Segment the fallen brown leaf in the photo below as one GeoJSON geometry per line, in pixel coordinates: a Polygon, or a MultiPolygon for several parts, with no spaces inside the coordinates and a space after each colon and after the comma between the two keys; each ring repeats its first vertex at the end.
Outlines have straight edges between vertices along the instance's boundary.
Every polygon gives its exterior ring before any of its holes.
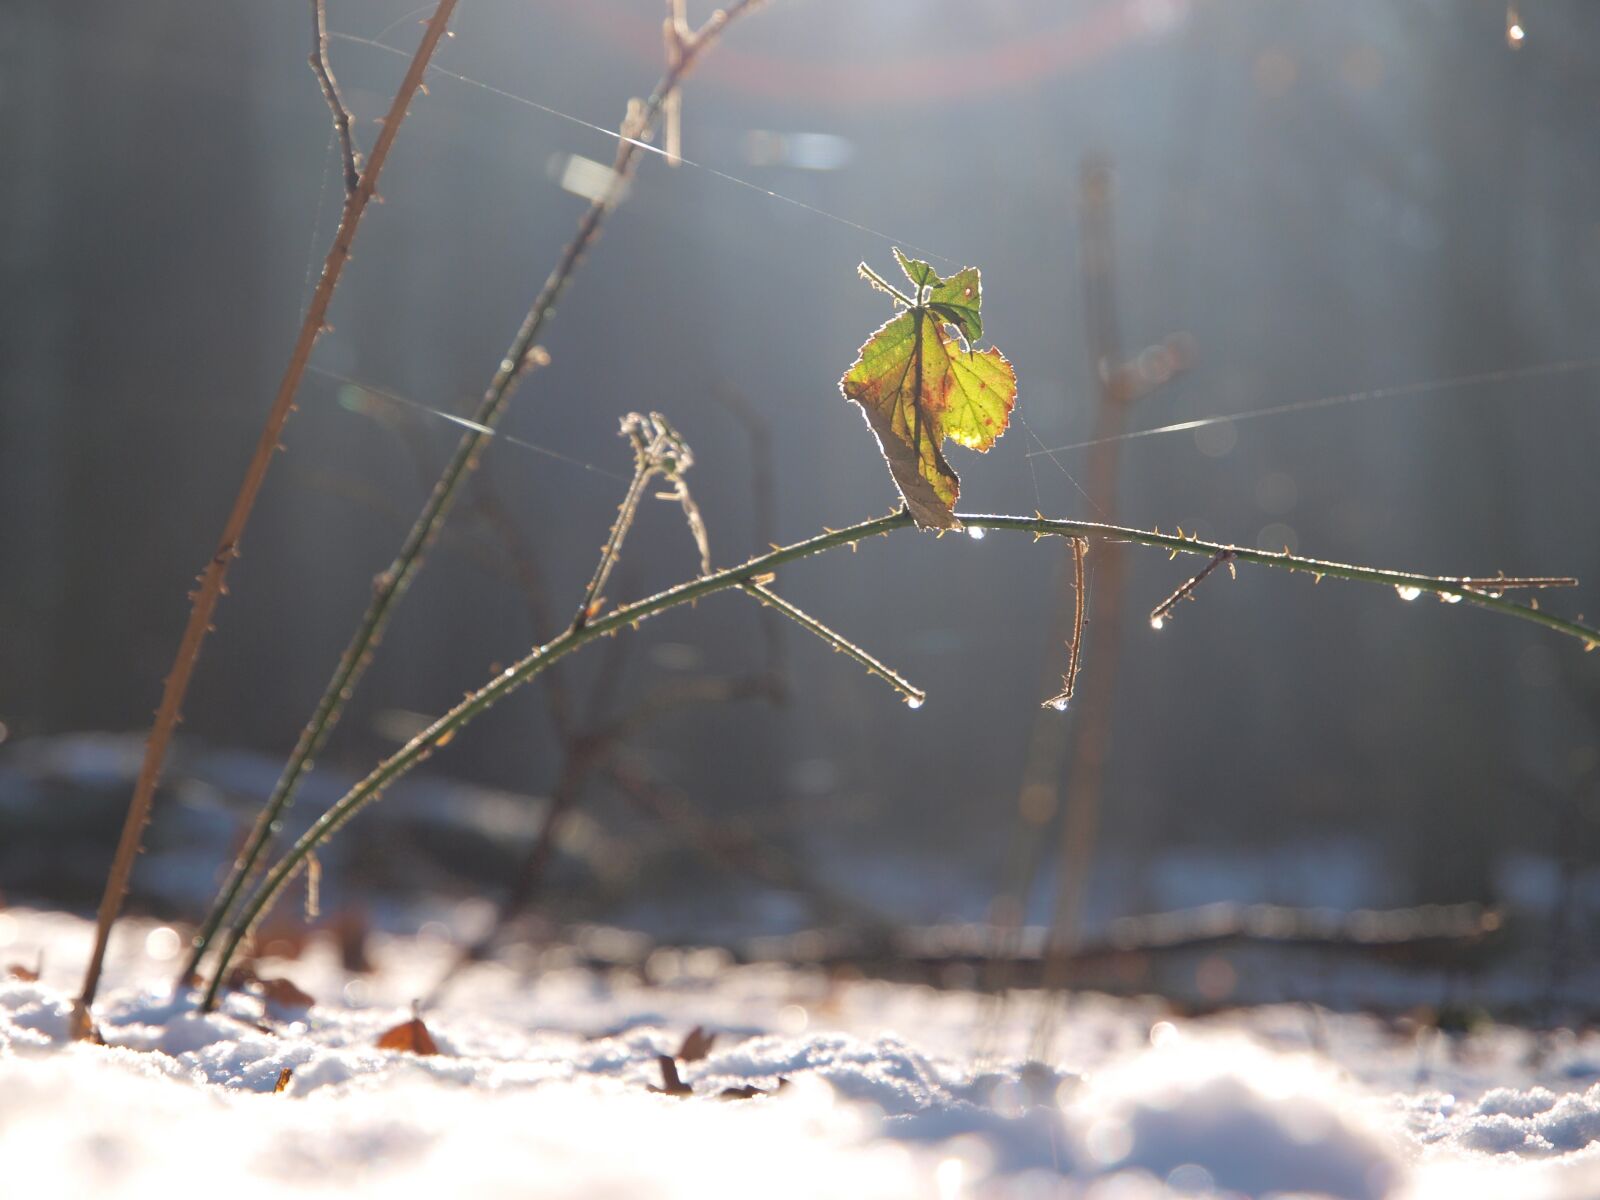
{"type": "Polygon", "coordinates": [[[7,969],[7,978],[23,982],[37,982],[39,978],[39,971],[14,962],[7,969]]]}
{"type": "Polygon", "coordinates": [[[407,1052],[419,1055],[438,1055],[440,1051],[431,1034],[420,1017],[413,1018],[382,1033],[376,1042],[377,1048],[407,1052]]]}
{"type": "Polygon", "coordinates": [[[784,1089],[789,1083],[787,1078],[779,1077],[776,1088],[771,1091],[758,1088],[752,1085],[744,1085],[726,1088],[719,1094],[719,1098],[724,1100],[737,1099],[749,1099],[773,1094],[784,1089]]]}
{"type": "Polygon", "coordinates": [[[684,1062],[700,1061],[707,1057],[717,1037],[716,1033],[706,1031],[702,1026],[696,1025],[685,1037],[676,1055],[677,1059],[684,1062]]]}
{"type": "Polygon", "coordinates": [[[657,1059],[663,1080],[663,1087],[650,1086],[649,1090],[656,1093],[679,1097],[692,1095],[692,1089],[680,1078],[675,1060],[670,1055],[658,1055],[657,1059]]]}
{"type": "Polygon", "coordinates": [[[292,1068],[286,1067],[279,1072],[274,1090],[274,1094],[283,1093],[286,1089],[292,1077],[293,1073],[292,1068]]]}
{"type": "Polygon", "coordinates": [[[307,1009],[315,1003],[315,999],[287,978],[259,978],[258,982],[263,996],[269,1004],[286,1008],[307,1009]]]}

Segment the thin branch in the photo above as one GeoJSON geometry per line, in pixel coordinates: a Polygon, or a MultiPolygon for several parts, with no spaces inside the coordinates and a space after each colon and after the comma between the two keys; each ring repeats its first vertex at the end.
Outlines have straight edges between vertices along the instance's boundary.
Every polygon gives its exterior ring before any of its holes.
{"type": "Polygon", "coordinates": [[[73,1019],[74,1036],[82,1038],[92,1030],[90,1007],[95,999],[111,927],[119,912],[149,815],[164,760],[202,644],[212,625],[215,608],[225,589],[226,570],[238,555],[241,539],[290,413],[313,348],[324,327],[329,305],[351,251],[360,222],[374,195],[384,163],[456,5],[456,0],[440,0],[392,103],[366,171],[346,199],[340,223],[255,450],[216,549],[200,577],[187,624],[166,681],[98,915],[96,938],[73,1019]]]}
{"type": "MultiPolygon", "coordinates": [[[[914,526],[912,514],[904,510],[822,534],[680,584],[605,613],[546,642],[472,692],[377,767],[324,813],[270,871],[232,925],[202,1005],[204,1011],[213,1008],[228,965],[238,948],[312,852],[367,804],[449,741],[473,719],[583,645],[710,594],[752,584],[783,565],[914,526]]],[[[1111,539],[1197,555],[1212,555],[1231,549],[1238,560],[1313,575],[1419,589],[1441,595],[1455,594],[1461,577],[1431,576],[1262,551],[1104,523],[1004,515],[959,516],[966,528],[1070,537],[1111,539]]],[[[1459,593],[1468,603],[1529,621],[1577,639],[1589,649],[1600,648],[1600,630],[1500,597],[1474,592],[1459,593]]]]}
{"type": "Polygon", "coordinates": [[[1084,538],[1071,538],[1074,570],[1074,614],[1070,639],[1068,643],[1069,657],[1061,691],[1041,706],[1064,712],[1074,695],[1080,667],[1084,628],[1087,605],[1085,561],[1089,542],[1084,538]]]}
{"type": "Polygon", "coordinates": [[[870,674],[882,678],[903,697],[908,707],[919,708],[926,702],[926,692],[911,683],[887,665],[801,609],[770,590],[764,576],[741,584],[743,590],[763,604],[771,607],[859,664],[870,674]]]}
{"type": "Polygon", "coordinates": [[[330,65],[326,21],[325,0],[311,0],[314,41],[313,51],[309,58],[310,65],[317,78],[331,114],[340,145],[347,197],[354,195],[360,184],[359,154],[355,145],[352,129],[352,116],[344,101],[330,65]]]}
{"type": "Polygon", "coordinates": [[[868,264],[862,261],[857,268],[859,276],[877,290],[884,292],[909,309],[915,307],[916,303],[906,294],[902,292],[868,264]]]}
{"type": "Polygon", "coordinates": [[[403,597],[448,516],[461,483],[470,476],[524,373],[541,359],[537,339],[607,217],[622,196],[640,151],[638,142],[650,134],[669,94],[685,79],[698,60],[732,21],[751,10],[760,0],[739,0],[713,14],[688,43],[676,64],[670,65],[645,103],[631,105],[626,137],[619,142],[608,187],[586,210],[573,237],[530,307],[472,417],[475,427],[463,436],[390,566],[375,578],[372,598],[299,739],[210,913],[194,938],[189,962],[196,966],[266,850],[309,767],[336,726],[348,699],[355,691],[396,606],[403,597]]]}
{"type": "Polygon", "coordinates": [[[689,448],[660,414],[643,415],[631,412],[621,420],[620,434],[632,442],[634,450],[634,472],[574,620],[574,628],[580,628],[597,613],[603,602],[602,591],[620,556],[621,547],[637,516],[639,504],[650,481],[659,473],[671,477],[692,465],[693,459],[689,448]]]}
{"type": "Polygon", "coordinates": [[[1179,586],[1176,590],[1153,609],[1150,616],[1150,626],[1159,631],[1171,617],[1177,604],[1185,599],[1192,600],[1196,589],[1208,576],[1224,563],[1228,564],[1231,574],[1236,574],[1233,567],[1234,553],[1230,550],[1223,550],[1214,555],[1209,563],[1179,586]]]}
{"type": "MultiPolygon", "coordinates": [[[[663,26],[665,59],[670,70],[681,61],[685,48],[694,36],[687,19],[685,0],[667,0],[668,15],[663,26]]],[[[663,104],[664,146],[667,164],[674,168],[681,166],[681,128],[682,96],[680,87],[674,87],[663,104]]]]}
{"type": "MultiPolygon", "coordinates": [[[[1100,619],[1089,627],[1077,654],[1094,658],[1099,684],[1071,726],[1040,713],[1034,720],[1017,794],[1017,820],[1004,890],[996,899],[996,963],[989,976],[999,999],[988,1021],[988,1041],[997,1037],[1009,993],[1007,978],[1021,928],[1024,899],[1032,891],[1045,856],[1045,839],[1037,835],[1059,815],[1061,833],[1057,850],[1056,889],[1063,896],[1085,872],[1075,865],[1092,858],[1104,763],[1108,757],[1122,636],[1125,559],[1120,547],[1113,544],[1099,550],[1095,582],[1100,619]]],[[[1085,339],[1095,383],[1094,447],[1088,457],[1083,493],[1101,520],[1116,519],[1121,435],[1134,402],[1151,393],[1185,367],[1191,354],[1186,336],[1175,335],[1130,357],[1123,354],[1117,304],[1113,172],[1108,162],[1092,155],[1081,166],[1079,186],[1079,252],[1085,339]]],[[[1063,636],[1068,620],[1064,571],[1058,573],[1055,637],[1063,636]]],[[[1077,600],[1069,620],[1076,622],[1077,600]]],[[[1070,910],[1064,920],[1076,921],[1070,910]]]]}

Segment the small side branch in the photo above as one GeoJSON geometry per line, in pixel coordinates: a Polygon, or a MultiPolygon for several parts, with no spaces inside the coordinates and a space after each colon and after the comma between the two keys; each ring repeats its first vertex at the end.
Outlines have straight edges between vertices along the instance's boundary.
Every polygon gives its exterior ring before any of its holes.
{"type": "Polygon", "coordinates": [[[1074,617],[1068,648],[1069,654],[1067,670],[1063,677],[1063,688],[1057,695],[1044,702],[1043,706],[1064,712],[1074,695],[1081,662],[1081,653],[1087,604],[1086,585],[1086,562],[1088,539],[1081,537],[1071,537],[1071,543],[1074,561],[1074,617]]]}
{"type": "Polygon", "coordinates": [[[652,413],[648,417],[632,412],[621,420],[620,434],[632,442],[634,453],[634,474],[622,501],[574,621],[573,628],[580,629],[599,612],[604,601],[602,591],[620,556],[621,546],[637,516],[639,504],[651,480],[658,475],[666,475],[670,480],[693,464],[692,451],[660,414],[652,413]]]}
{"type": "Polygon", "coordinates": [[[798,607],[774,593],[768,585],[773,576],[765,575],[739,584],[743,590],[761,603],[771,607],[830,645],[835,651],[846,655],[863,667],[869,674],[882,678],[903,697],[909,708],[919,708],[926,702],[926,692],[911,683],[890,667],[798,607]]]}
{"type": "Polygon", "coordinates": [[[317,78],[325,99],[331,112],[341,151],[347,197],[354,196],[360,184],[360,161],[352,130],[352,116],[344,101],[329,60],[325,0],[311,0],[313,23],[314,47],[308,61],[317,78]]]}
{"type": "Polygon", "coordinates": [[[1221,565],[1227,564],[1231,577],[1236,576],[1236,570],[1233,564],[1236,553],[1231,549],[1224,549],[1217,552],[1208,564],[1182,584],[1170,595],[1152,610],[1150,617],[1151,628],[1159,631],[1171,617],[1178,603],[1184,600],[1193,600],[1196,588],[1221,565]]]}

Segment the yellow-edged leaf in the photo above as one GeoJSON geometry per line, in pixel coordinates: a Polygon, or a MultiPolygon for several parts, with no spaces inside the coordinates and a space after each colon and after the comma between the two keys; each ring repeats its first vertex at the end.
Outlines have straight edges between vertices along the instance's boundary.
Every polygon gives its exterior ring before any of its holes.
{"type": "MultiPolygon", "coordinates": [[[[1016,399],[1015,371],[997,348],[975,351],[970,343],[981,335],[981,277],[977,268],[967,268],[943,280],[927,264],[894,252],[913,289],[914,295],[894,294],[904,309],[871,335],[840,382],[844,396],[860,405],[910,514],[923,528],[961,528],[953,510],[960,493],[959,478],[944,456],[942,445],[946,437],[967,448],[986,452],[1005,431],[1016,399]]],[[[863,275],[874,281],[874,275],[863,266],[863,275]]]]}

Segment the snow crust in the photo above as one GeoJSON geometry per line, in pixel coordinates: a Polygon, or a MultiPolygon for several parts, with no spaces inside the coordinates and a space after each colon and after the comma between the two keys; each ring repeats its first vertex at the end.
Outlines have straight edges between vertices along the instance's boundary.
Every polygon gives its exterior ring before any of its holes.
{"type": "Polygon", "coordinates": [[[664,984],[559,967],[530,976],[499,965],[475,969],[425,1018],[442,1053],[425,1057],[375,1048],[379,1032],[410,1016],[409,1001],[429,989],[449,954],[442,936],[381,939],[373,976],[346,976],[330,948],[261,970],[290,977],[320,1001],[310,1009],[286,1009],[238,992],[209,1017],[159,986],[176,966],[173,930],[132,921],[119,928],[98,1019],[106,1047],[69,1043],[70,991],[89,941],[88,924],[58,913],[0,911],[0,963],[45,961],[40,981],[0,981],[0,1194],[47,1198],[167,1196],[199,1186],[229,1197],[871,1197],[1161,1200],[1196,1195],[1364,1200],[1577,1200],[1600,1196],[1600,1039],[1492,1028],[1459,1042],[1287,1005],[1185,1022],[1154,1003],[1075,996],[1059,1014],[1051,1063],[1026,1059],[1039,1000],[1023,996],[997,1015],[988,998],[766,968],[729,969],[714,956],[682,956],[664,984]],[[658,1062],[697,1023],[720,1034],[708,1058],[680,1066],[693,1097],[661,1095],[658,1062]],[[748,1086],[769,1093],[745,1100],[718,1099],[723,1089],[748,1086]],[[285,1067],[293,1073],[282,1095],[272,1090],[285,1067]]]}

